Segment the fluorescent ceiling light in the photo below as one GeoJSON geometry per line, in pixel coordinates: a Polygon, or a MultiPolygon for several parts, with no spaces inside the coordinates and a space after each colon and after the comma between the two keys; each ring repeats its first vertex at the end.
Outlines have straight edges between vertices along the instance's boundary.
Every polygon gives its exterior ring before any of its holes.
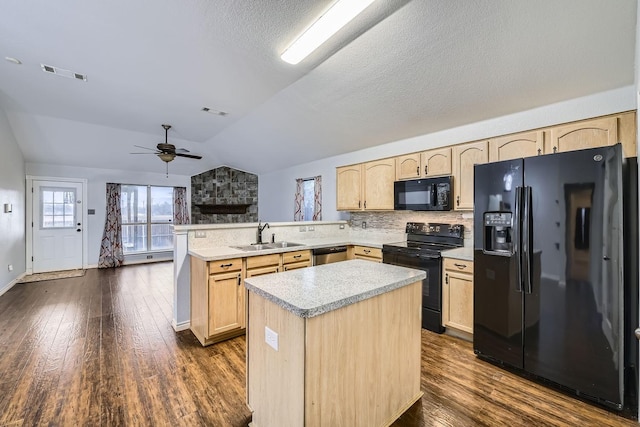
{"type": "Polygon", "coordinates": [[[371,4],[375,0],[338,0],[328,11],[317,20],[295,41],[281,54],[281,59],[291,64],[297,64],[327,40],[371,4]]]}

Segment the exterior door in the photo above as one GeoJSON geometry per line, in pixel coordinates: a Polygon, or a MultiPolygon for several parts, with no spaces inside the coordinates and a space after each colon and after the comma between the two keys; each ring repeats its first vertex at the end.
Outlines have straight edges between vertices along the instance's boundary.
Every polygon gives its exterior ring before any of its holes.
{"type": "Polygon", "coordinates": [[[84,185],[80,182],[66,182],[34,180],[32,196],[32,243],[33,273],[74,269],[79,269],[83,267],[83,226],[82,222],[83,202],[82,197],[84,185]]]}

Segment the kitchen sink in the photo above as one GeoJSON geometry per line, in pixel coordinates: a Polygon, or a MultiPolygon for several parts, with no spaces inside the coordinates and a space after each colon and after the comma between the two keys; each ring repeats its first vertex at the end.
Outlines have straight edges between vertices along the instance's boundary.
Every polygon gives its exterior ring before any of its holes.
{"type": "Polygon", "coordinates": [[[303,244],[296,243],[283,241],[281,242],[272,243],[256,244],[240,246],[232,246],[233,248],[245,251],[255,251],[271,249],[283,248],[299,246],[303,246],[303,244]]]}

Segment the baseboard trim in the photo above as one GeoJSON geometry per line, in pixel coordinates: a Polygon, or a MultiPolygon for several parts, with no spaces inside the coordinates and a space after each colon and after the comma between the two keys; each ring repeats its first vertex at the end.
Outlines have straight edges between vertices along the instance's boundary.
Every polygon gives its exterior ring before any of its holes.
{"type": "Polygon", "coordinates": [[[172,321],[172,326],[175,332],[178,332],[190,329],[190,321],[185,321],[178,324],[174,318],[172,321]]]}
{"type": "Polygon", "coordinates": [[[0,296],[1,296],[7,292],[18,283],[18,281],[22,279],[28,273],[24,272],[17,277],[15,279],[8,283],[8,285],[1,289],[0,290],[0,296]]]}

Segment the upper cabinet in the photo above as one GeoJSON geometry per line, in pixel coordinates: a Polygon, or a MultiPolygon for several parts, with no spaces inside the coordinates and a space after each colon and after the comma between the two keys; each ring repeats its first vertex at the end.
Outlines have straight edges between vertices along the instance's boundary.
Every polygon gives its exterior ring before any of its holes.
{"type": "Polygon", "coordinates": [[[451,148],[447,148],[437,149],[425,151],[421,153],[416,153],[400,156],[396,158],[396,180],[402,180],[413,179],[436,176],[451,175],[452,171],[451,148]]]}
{"type": "Polygon", "coordinates": [[[473,210],[474,188],[474,169],[473,165],[487,163],[489,158],[488,153],[488,141],[481,141],[454,146],[452,149],[454,186],[454,210],[473,210]]]}
{"type": "Polygon", "coordinates": [[[364,163],[363,167],[364,177],[364,182],[363,191],[364,197],[363,208],[366,210],[394,210],[394,191],[395,169],[395,159],[390,158],[377,161],[364,163]]]}
{"type": "Polygon", "coordinates": [[[361,198],[362,182],[362,164],[346,166],[336,168],[336,194],[337,198],[336,203],[337,210],[359,210],[362,206],[361,198]]]}
{"type": "Polygon", "coordinates": [[[491,139],[489,142],[489,161],[492,162],[528,157],[544,154],[544,132],[540,130],[536,131],[519,133],[491,139]]]}
{"type": "Polygon", "coordinates": [[[395,159],[391,158],[366,163],[336,168],[336,175],[337,210],[393,210],[394,204],[393,184],[396,176],[396,166],[395,159]]]}
{"type": "Polygon", "coordinates": [[[545,150],[547,154],[552,153],[570,151],[613,145],[618,142],[618,125],[616,117],[607,117],[605,118],[587,120],[575,123],[564,125],[554,127],[550,129],[550,139],[545,150]]]}

